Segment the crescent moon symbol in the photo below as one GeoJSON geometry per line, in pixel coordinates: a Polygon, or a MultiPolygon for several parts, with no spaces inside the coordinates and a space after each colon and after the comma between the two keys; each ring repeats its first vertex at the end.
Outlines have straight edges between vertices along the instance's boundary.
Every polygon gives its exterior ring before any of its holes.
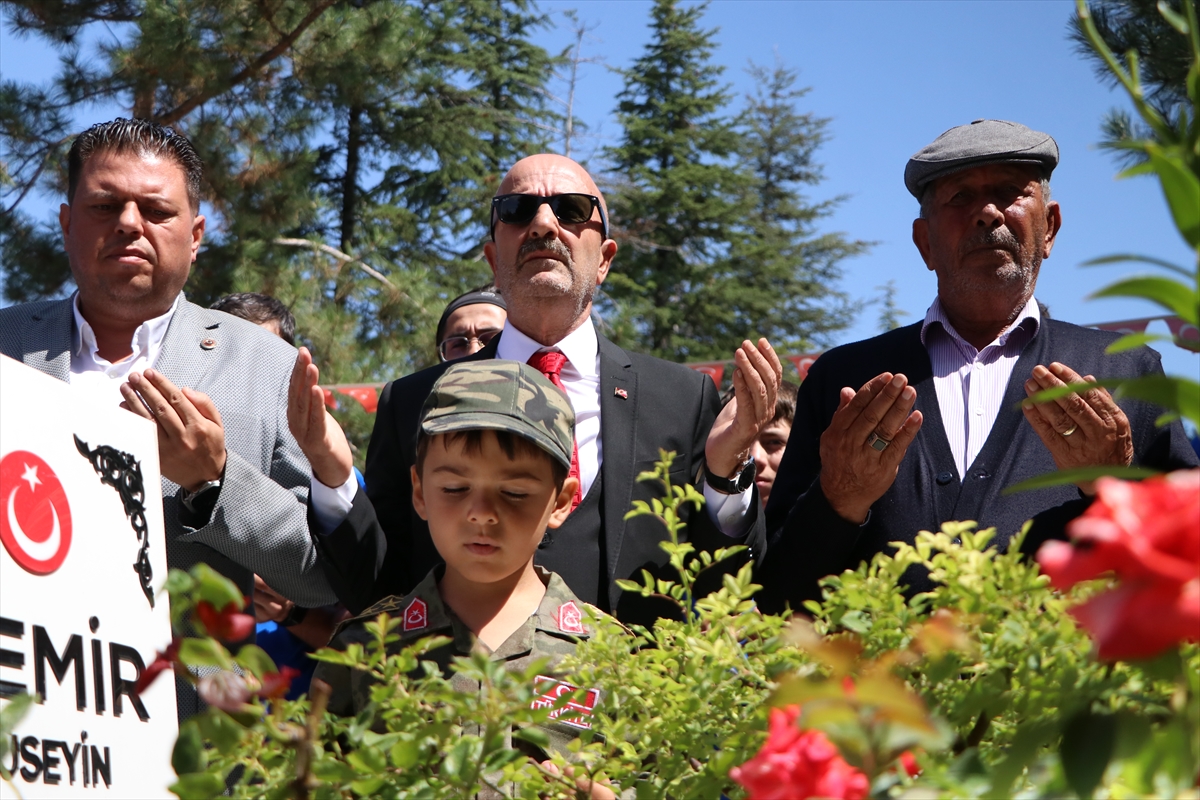
{"type": "Polygon", "coordinates": [[[52,519],[52,530],[46,541],[38,543],[29,538],[20,525],[15,512],[15,495],[20,488],[18,484],[10,493],[7,504],[7,516],[9,525],[16,543],[32,560],[45,562],[53,558],[58,552],[61,542],[60,522],[54,504],[50,504],[52,519]]]}

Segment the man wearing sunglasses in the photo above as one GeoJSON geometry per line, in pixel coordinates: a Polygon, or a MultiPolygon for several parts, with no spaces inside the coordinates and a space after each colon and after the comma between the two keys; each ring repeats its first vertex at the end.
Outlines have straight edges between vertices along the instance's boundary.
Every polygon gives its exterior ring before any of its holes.
{"type": "MultiPolygon", "coordinates": [[[[689,514],[686,536],[699,550],[745,544],[760,555],[766,539],[749,451],[760,429],[771,422],[782,367],[767,341],[745,342],[734,356],[736,401],[721,410],[716,386],[705,376],[680,365],[623,350],[599,335],[591,318],[593,294],[607,276],[619,246],[610,235],[606,205],[592,178],[574,161],[557,155],[537,155],[518,162],[503,180],[492,203],[491,238],[484,250],[509,313],[501,334],[466,360],[498,358],[532,363],[566,392],[577,415],[576,453],[571,470],[582,483],[570,518],[543,541],[536,562],[560,574],[578,596],[629,623],[652,624],[657,617],[674,615],[670,604],[619,590],[617,579],[638,579],[643,568],[662,579],[675,577],[659,544],[666,536],[662,524],[650,517],[623,519],[635,500],[649,500],[657,494],[650,484],[638,483],[637,474],[652,468],[662,449],[676,454],[671,470],[673,484],[691,482],[703,487],[707,507],[689,514]]],[[[390,594],[405,594],[438,560],[425,523],[412,510],[410,477],[420,410],[443,364],[389,384],[383,391],[366,463],[367,499],[349,485],[333,490],[349,476],[349,452],[314,412],[314,431],[296,435],[314,462],[313,507],[330,581],[352,611],[390,594]]],[[[316,371],[301,355],[293,398],[300,414],[317,398],[316,371]]]]}

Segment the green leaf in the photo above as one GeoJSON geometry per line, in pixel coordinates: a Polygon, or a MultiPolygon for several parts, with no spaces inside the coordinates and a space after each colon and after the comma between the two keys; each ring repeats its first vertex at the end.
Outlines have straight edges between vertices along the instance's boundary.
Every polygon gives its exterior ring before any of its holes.
{"type": "Polygon", "coordinates": [[[168,787],[171,792],[184,800],[207,800],[221,795],[225,789],[225,781],[220,775],[208,773],[191,773],[181,776],[177,782],[168,787]]]}
{"type": "Polygon", "coordinates": [[[520,739],[535,745],[545,751],[549,749],[550,741],[548,733],[540,727],[532,726],[515,729],[512,734],[513,738],[520,739]]]}
{"type": "Polygon", "coordinates": [[[1123,380],[1117,388],[1116,397],[1128,397],[1157,405],[1169,411],[1176,412],[1196,424],[1200,424],[1200,383],[1186,378],[1162,375],[1149,375],[1123,380]]]}
{"type": "Polygon", "coordinates": [[[178,737],[172,751],[171,764],[177,775],[182,776],[203,771],[207,764],[207,756],[198,724],[190,720],[180,727],[178,737]]]}
{"type": "Polygon", "coordinates": [[[1060,755],[1065,776],[1070,787],[1082,800],[1088,800],[1100,782],[1111,758],[1116,741],[1117,721],[1112,714],[1093,714],[1086,711],[1077,714],[1068,721],[1063,731],[1060,755]]]}
{"type": "Polygon", "coordinates": [[[1165,0],[1160,0],[1157,4],[1157,9],[1166,21],[1180,33],[1186,36],[1189,32],[1189,27],[1187,19],[1173,10],[1165,0]]]}
{"type": "Polygon", "coordinates": [[[353,781],[350,785],[352,790],[358,795],[362,797],[371,797],[375,795],[384,784],[384,778],[372,778],[353,781]]]}
{"type": "Polygon", "coordinates": [[[37,700],[37,695],[22,693],[9,698],[8,702],[0,711],[0,736],[6,746],[12,733],[37,700]]]}
{"type": "Polygon", "coordinates": [[[1104,466],[1086,467],[1068,470],[1060,470],[1034,477],[1005,488],[1002,492],[1003,496],[1020,492],[1078,483],[1093,481],[1101,477],[1114,477],[1128,480],[1152,477],[1161,473],[1150,468],[1131,466],[1104,466]]]}
{"type": "Polygon", "coordinates": [[[1192,248],[1200,248],[1200,180],[1187,166],[1182,159],[1165,153],[1158,147],[1148,148],[1149,156],[1160,181],[1176,225],[1180,233],[1192,248]]]}
{"type": "Polygon", "coordinates": [[[390,750],[389,756],[393,766],[401,770],[410,769],[418,763],[420,756],[420,745],[414,740],[402,740],[395,743],[390,750]]]}
{"type": "Polygon", "coordinates": [[[384,772],[387,768],[387,760],[382,751],[374,747],[362,747],[349,753],[346,760],[356,769],[363,773],[376,774],[384,772]]]}
{"type": "Polygon", "coordinates": [[[1024,403],[1031,403],[1038,404],[1050,402],[1073,393],[1081,393],[1097,387],[1114,388],[1120,385],[1123,379],[1117,378],[1099,379],[1095,383],[1087,382],[1068,383],[1064,385],[1039,391],[1014,406],[1014,410],[1020,410],[1024,403]]]}
{"type": "Polygon", "coordinates": [[[277,672],[278,670],[272,658],[261,648],[253,644],[247,644],[240,649],[235,659],[236,662],[260,680],[264,674],[277,672]]]}
{"type": "Polygon", "coordinates": [[[1043,720],[1020,725],[1002,760],[990,770],[991,784],[985,796],[1007,798],[1012,796],[1012,786],[1028,764],[1032,761],[1041,747],[1054,738],[1058,731],[1055,722],[1043,720]]]}
{"type": "Polygon", "coordinates": [[[196,583],[195,579],[188,573],[182,570],[173,568],[169,570],[167,579],[164,585],[164,589],[172,597],[189,594],[193,591],[196,583]]]}
{"type": "Polygon", "coordinates": [[[1108,297],[1134,297],[1149,300],[1171,311],[1186,321],[1194,325],[1198,325],[1197,294],[1194,290],[1180,282],[1169,278],[1158,276],[1137,276],[1116,282],[1097,291],[1090,295],[1089,299],[1108,297]]]}
{"type": "Polygon", "coordinates": [[[1175,272],[1188,279],[1194,279],[1194,274],[1185,268],[1159,258],[1135,254],[1113,254],[1084,261],[1080,266],[1094,266],[1128,262],[1138,262],[1161,267],[1175,272]]]}
{"type": "Polygon", "coordinates": [[[1141,332],[1137,333],[1126,334],[1108,346],[1105,350],[1105,354],[1111,354],[1128,351],[1147,344],[1154,341],[1172,341],[1173,337],[1165,335],[1141,332]]]}
{"type": "Polygon", "coordinates": [[[208,601],[219,611],[231,602],[236,603],[240,609],[245,600],[237,585],[227,578],[214,570],[206,564],[201,563],[194,566],[191,571],[191,575],[197,582],[197,591],[199,599],[208,601]]]}
{"type": "Polygon", "coordinates": [[[232,671],[234,664],[227,650],[214,639],[186,638],[180,644],[179,653],[180,661],[189,666],[213,666],[232,671]]]}
{"type": "Polygon", "coordinates": [[[215,746],[223,755],[228,755],[233,752],[240,742],[245,729],[222,710],[210,707],[203,713],[192,718],[197,724],[204,739],[215,746]]]}

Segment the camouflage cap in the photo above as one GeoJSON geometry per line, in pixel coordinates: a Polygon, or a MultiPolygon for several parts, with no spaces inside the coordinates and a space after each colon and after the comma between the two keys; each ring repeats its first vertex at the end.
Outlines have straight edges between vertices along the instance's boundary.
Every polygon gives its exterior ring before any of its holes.
{"type": "Polygon", "coordinates": [[[508,431],[529,439],[569,469],[574,448],[575,414],[565,394],[536,369],[521,362],[497,359],[488,359],[456,364],[448,369],[435,383],[422,409],[421,430],[429,435],[479,429],[508,431]]]}

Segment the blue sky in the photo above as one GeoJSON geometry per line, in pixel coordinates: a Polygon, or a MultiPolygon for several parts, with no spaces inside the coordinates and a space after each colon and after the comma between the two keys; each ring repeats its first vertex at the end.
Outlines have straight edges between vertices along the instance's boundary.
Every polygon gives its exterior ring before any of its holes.
{"type": "MultiPolygon", "coordinates": [[[[809,193],[813,199],[849,196],[823,227],[877,243],[867,254],[845,262],[844,290],[864,301],[878,296],[877,287],[894,279],[906,323],[920,319],[937,289],[911,242],[911,222],[918,208],[901,181],[907,158],[946,129],[979,118],[1011,119],[1055,136],[1063,157],[1053,179],[1054,198],[1061,203],[1065,223],[1051,258],[1044,263],[1036,294],[1057,318],[1082,324],[1147,316],[1156,308],[1140,301],[1084,300],[1089,293],[1135,269],[1132,265],[1084,268],[1081,261],[1116,252],[1137,252],[1191,265],[1189,250],[1174,229],[1156,181],[1148,177],[1117,181],[1115,161],[1095,147],[1105,110],[1124,103],[1124,96],[1102,84],[1065,36],[1074,8],[1072,0],[1007,0],[1003,2],[874,0],[713,0],[703,19],[705,27],[718,29],[716,58],[739,103],[751,86],[744,68],[752,61],[770,66],[778,55],[812,91],[798,102],[800,110],[830,118],[830,140],[817,155],[825,166],[825,181],[809,193]]],[[[613,113],[622,78],[612,69],[629,66],[647,42],[650,2],[639,0],[543,0],[540,5],[560,25],[541,40],[552,51],[566,46],[573,38],[562,12],[574,8],[583,22],[595,25],[584,45],[584,55],[604,61],[582,65],[575,112],[589,127],[589,138],[578,143],[583,155],[617,142],[620,132],[613,113]]],[[[56,55],[32,40],[16,40],[6,28],[0,35],[0,73],[6,79],[45,82],[57,68],[56,55]]],[[[1199,358],[1167,344],[1162,349],[1167,371],[1196,376],[1199,358]]],[[[837,341],[853,341],[876,333],[878,310],[871,305],[837,341]]],[[[89,122],[116,115],[97,108],[89,122]]],[[[45,213],[53,215],[58,205],[45,199],[45,213]]]]}

